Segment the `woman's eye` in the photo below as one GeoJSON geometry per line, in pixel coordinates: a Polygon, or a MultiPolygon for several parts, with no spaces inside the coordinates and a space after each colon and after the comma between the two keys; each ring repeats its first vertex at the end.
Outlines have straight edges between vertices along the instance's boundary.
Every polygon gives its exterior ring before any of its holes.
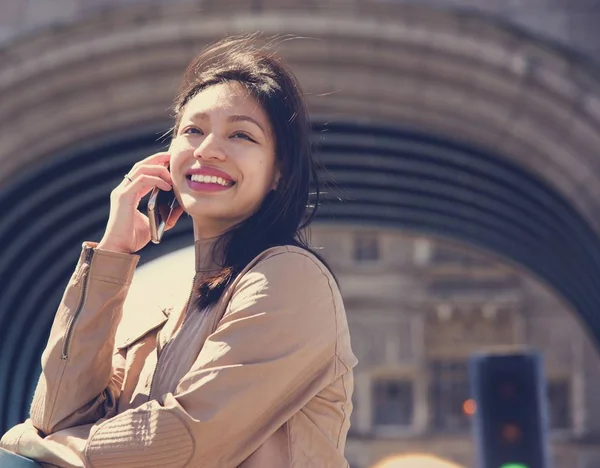
{"type": "Polygon", "coordinates": [[[183,134],[202,134],[202,132],[200,129],[193,127],[187,127],[183,132],[183,134]]]}
{"type": "Polygon", "coordinates": [[[255,142],[255,140],[247,134],[242,132],[237,132],[232,135],[232,136],[236,138],[240,138],[245,139],[252,142],[255,142]]]}

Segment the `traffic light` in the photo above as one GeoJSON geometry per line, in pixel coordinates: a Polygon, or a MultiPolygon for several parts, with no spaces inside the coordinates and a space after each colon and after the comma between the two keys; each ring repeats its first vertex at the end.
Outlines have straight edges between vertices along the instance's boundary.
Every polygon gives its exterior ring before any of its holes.
{"type": "Polygon", "coordinates": [[[525,352],[524,353],[476,355],[470,359],[470,372],[471,391],[476,407],[473,424],[480,468],[549,468],[546,434],[548,417],[541,357],[537,353],[525,352]]]}

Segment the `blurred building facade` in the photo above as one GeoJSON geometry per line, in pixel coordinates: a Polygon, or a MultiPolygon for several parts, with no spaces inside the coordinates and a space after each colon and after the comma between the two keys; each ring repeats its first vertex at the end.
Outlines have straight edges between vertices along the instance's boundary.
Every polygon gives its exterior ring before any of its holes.
{"type": "Polygon", "coordinates": [[[595,350],[573,313],[531,274],[490,254],[442,239],[368,228],[319,225],[313,228],[313,245],[322,247],[322,252],[338,276],[346,304],[354,349],[359,361],[356,371],[353,422],[347,451],[352,467],[368,468],[384,457],[396,453],[427,453],[468,467],[475,466],[471,435],[467,362],[472,354],[489,351],[535,349],[544,355],[551,424],[552,453],[557,467],[595,467],[600,461],[600,445],[597,440],[586,440],[588,429],[598,424],[593,412],[597,405],[597,382],[600,377],[595,350]]]}
{"type": "MultiPolygon", "coordinates": [[[[0,428],[14,422],[28,406],[21,396],[30,390],[36,373],[31,370],[13,390],[4,384],[14,368],[35,368],[59,289],[83,237],[97,234],[107,207],[91,212],[98,197],[106,197],[129,163],[151,146],[114,135],[152,132],[167,125],[167,108],[185,64],[200,45],[229,33],[254,30],[299,34],[324,39],[289,45],[285,52],[309,94],[310,112],[324,123],[339,120],[412,129],[494,151],[553,187],[584,219],[595,237],[600,231],[600,171],[596,161],[600,138],[600,86],[594,62],[600,51],[600,9],[594,0],[431,0],[419,2],[385,1],[304,2],[255,0],[242,2],[109,0],[5,0],[0,3],[0,188],[19,201],[19,213],[49,201],[56,205],[56,214],[24,219],[0,260],[1,289],[0,333],[7,337],[0,345],[0,428]],[[45,266],[28,259],[38,241],[32,231],[58,233],[48,243],[65,262],[39,278],[38,290],[54,292],[43,299],[18,294],[32,271],[41,272],[45,266]],[[28,173],[43,183],[46,168],[55,164],[57,173],[71,166],[70,178],[56,176],[54,186],[79,193],[76,201],[40,184],[36,201],[16,189],[28,173]],[[86,228],[60,231],[74,209],[86,228]],[[98,148],[107,153],[100,161],[86,167],[84,158],[98,148]],[[31,349],[13,358],[18,340],[31,342],[31,349]],[[91,187],[90,166],[99,185],[91,187]],[[16,264],[29,265],[29,270],[18,271],[16,264]]],[[[544,353],[552,421],[553,450],[558,468],[594,468],[600,465],[600,405],[595,397],[600,382],[599,361],[572,303],[559,301],[551,283],[539,281],[536,269],[494,251],[491,240],[486,250],[436,237],[402,229],[409,222],[380,222],[366,216],[370,205],[363,204],[353,213],[335,213],[346,222],[334,224],[332,215],[315,227],[313,240],[338,274],[347,306],[354,348],[360,362],[356,373],[355,408],[347,452],[353,468],[367,468],[391,453],[429,453],[470,467],[474,454],[463,404],[468,397],[466,362],[471,353],[502,347],[509,349],[536,348],[544,353]]],[[[331,153],[343,186],[352,157],[331,153]]],[[[357,142],[340,131],[336,145],[359,146],[376,134],[368,129],[357,142]]],[[[378,177],[386,178],[388,160],[372,158],[374,167],[381,161],[378,177]]],[[[565,253],[561,266],[569,273],[579,268],[565,253]]],[[[581,280],[580,294],[594,299],[581,280]]]]}

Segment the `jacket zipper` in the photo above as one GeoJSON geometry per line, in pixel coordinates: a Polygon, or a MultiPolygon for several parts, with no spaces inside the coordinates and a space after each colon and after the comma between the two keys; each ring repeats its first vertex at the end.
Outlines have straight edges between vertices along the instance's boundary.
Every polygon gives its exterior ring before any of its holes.
{"type": "MultiPolygon", "coordinates": [[[[156,345],[157,351],[157,362],[151,378],[150,389],[148,396],[148,401],[150,401],[154,385],[155,377],[157,373],[159,366],[160,359],[166,349],[172,340],[169,340],[161,350],[159,347],[159,332],[157,335],[157,341],[156,345]]],[[[183,326],[186,320],[189,312],[190,304],[194,291],[194,287],[198,273],[196,272],[193,279],[191,290],[189,295],[183,320],[180,327],[184,327],[183,326]]]]}
{"type": "Polygon", "coordinates": [[[68,360],[68,352],[75,324],[84,307],[87,294],[87,291],[90,267],[94,253],[94,249],[89,247],[87,248],[84,266],[87,265],[87,267],[81,276],[83,277],[83,281],[82,290],[79,303],[71,319],[68,324],[64,337],[61,360],[68,360]]]}

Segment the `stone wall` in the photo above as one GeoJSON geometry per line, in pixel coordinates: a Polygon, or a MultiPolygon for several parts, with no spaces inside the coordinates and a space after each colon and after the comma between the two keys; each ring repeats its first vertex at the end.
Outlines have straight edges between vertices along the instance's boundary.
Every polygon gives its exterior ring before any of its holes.
{"type": "MultiPolygon", "coordinates": [[[[528,31],[571,46],[596,59],[600,56],[600,33],[597,27],[600,22],[600,6],[596,0],[506,0],[500,1],[478,0],[392,0],[386,1],[398,3],[414,3],[447,9],[458,9],[480,12],[494,17],[501,21],[507,21],[523,28],[528,31]]],[[[51,0],[3,0],[0,4],[0,42],[9,40],[14,37],[49,26],[72,21],[107,8],[118,6],[126,6],[137,3],[158,4],[185,3],[180,0],[51,0]]],[[[257,8],[269,2],[256,0],[255,4],[257,8]]],[[[199,4],[210,4],[211,0],[205,0],[199,4]]],[[[369,3],[363,0],[355,3],[369,3]]]]}

